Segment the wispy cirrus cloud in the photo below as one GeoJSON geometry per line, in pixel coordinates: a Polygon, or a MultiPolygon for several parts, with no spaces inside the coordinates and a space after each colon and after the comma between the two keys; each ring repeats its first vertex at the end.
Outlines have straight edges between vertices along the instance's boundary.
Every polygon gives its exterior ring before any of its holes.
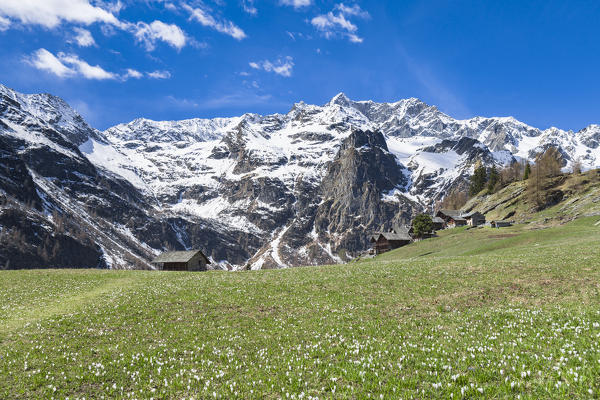
{"type": "Polygon", "coordinates": [[[437,105],[446,113],[457,116],[459,118],[467,118],[473,115],[469,108],[458,95],[447,86],[437,75],[425,60],[418,60],[409,55],[405,48],[400,45],[396,45],[396,52],[405,63],[409,71],[413,75],[417,82],[425,88],[437,105]]]}
{"type": "Polygon", "coordinates": [[[0,32],[5,31],[9,29],[11,24],[9,19],[0,16],[0,32]]]}
{"type": "Polygon", "coordinates": [[[350,42],[357,43],[362,43],[364,39],[357,35],[358,27],[349,19],[352,17],[366,19],[370,18],[369,13],[363,10],[356,3],[352,6],[347,6],[342,3],[338,3],[334,9],[326,14],[322,14],[312,18],[311,23],[325,38],[330,39],[338,37],[347,38],[350,42]]]}
{"type": "Polygon", "coordinates": [[[146,76],[153,79],[167,79],[171,77],[171,73],[168,71],[164,70],[160,71],[159,70],[155,71],[146,73],[146,76]]]}
{"type": "Polygon", "coordinates": [[[68,54],[61,52],[55,55],[42,47],[25,59],[27,63],[38,69],[52,74],[60,78],[79,77],[92,80],[116,80],[125,81],[129,79],[139,79],[144,76],[154,79],[167,79],[172,75],[167,71],[158,71],[143,73],[134,69],[129,68],[122,74],[108,71],[98,65],[92,65],[73,54],[68,54]]]}
{"type": "Polygon", "coordinates": [[[265,60],[256,62],[250,62],[249,66],[254,69],[261,70],[274,73],[284,77],[291,77],[294,65],[293,58],[289,56],[285,56],[287,57],[280,58],[274,61],[265,60]]]}
{"type": "Polygon", "coordinates": [[[242,8],[245,12],[254,16],[258,14],[258,11],[254,4],[254,0],[241,0],[241,4],[242,8]]]}
{"type": "Polygon", "coordinates": [[[189,5],[184,3],[182,7],[190,13],[190,18],[198,22],[204,26],[216,30],[216,31],[230,36],[237,40],[241,40],[247,37],[246,33],[239,27],[232,22],[224,19],[219,20],[213,16],[207,8],[203,6],[194,8],[189,5]]]}
{"type": "Polygon", "coordinates": [[[280,4],[282,5],[291,6],[295,8],[296,9],[298,9],[309,6],[312,4],[312,0],[280,0],[280,4]]]}
{"type": "Polygon", "coordinates": [[[198,107],[205,109],[218,109],[224,107],[246,107],[255,105],[268,103],[273,104],[273,97],[269,94],[257,94],[244,91],[243,92],[227,94],[219,97],[212,98],[203,102],[198,103],[198,107]]]}

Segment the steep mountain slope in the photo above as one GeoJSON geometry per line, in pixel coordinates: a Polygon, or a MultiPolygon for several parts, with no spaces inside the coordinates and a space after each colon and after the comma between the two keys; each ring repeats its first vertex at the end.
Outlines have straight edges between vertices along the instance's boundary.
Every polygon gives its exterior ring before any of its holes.
{"type": "Polygon", "coordinates": [[[533,227],[560,224],[581,217],[595,216],[600,215],[600,169],[593,169],[580,174],[564,174],[540,181],[538,195],[528,191],[528,181],[515,182],[492,194],[486,194],[485,191],[469,200],[462,210],[467,212],[478,211],[486,215],[487,220],[509,220],[518,223],[526,223],[533,227]],[[540,202],[536,201],[539,196],[540,202]]]}
{"type": "MultiPolygon", "coordinates": [[[[0,85],[0,136],[3,168],[0,172],[0,194],[4,200],[0,213],[1,238],[24,235],[22,250],[0,250],[0,266],[20,253],[18,266],[41,265],[40,248],[45,240],[52,250],[59,231],[94,253],[98,263],[85,260],[74,266],[147,267],[149,258],[167,248],[202,248],[219,268],[268,268],[344,261],[367,246],[365,233],[409,221],[414,213],[428,207],[455,187],[463,187],[476,161],[500,166],[520,157],[529,157],[551,144],[559,147],[567,166],[577,158],[587,167],[600,165],[600,126],[594,125],[576,133],[550,129],[542,131],[510,118],[476,118],[458,121],[414,98],[393,103],[355,102],[340,94],[323,106],[296,103],[288,113],[263,116],[248,113],[240,117],[175,121],[153,121],[141,118],[100,132],[92,128],[63,101],[50,95],[22,95],[0,85]],[[12,223],[3,222],[8,211],[18,215],[12,223]],[[55,218],[66,222],[58,229],[55,218]]],[[[59,259],[43,265],[60,265],[59,259]]]]}

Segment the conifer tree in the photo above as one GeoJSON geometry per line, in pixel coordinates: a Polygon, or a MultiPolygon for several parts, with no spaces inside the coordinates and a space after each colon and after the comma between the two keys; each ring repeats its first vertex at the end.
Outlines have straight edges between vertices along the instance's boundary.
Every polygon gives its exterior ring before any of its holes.
{"type": "Polygon", "coordinates": [[[469,194],[472,196],[477,195],[485,186],[487,179],[487,173],[486,169],[483,165],[479,164],[475,169],[473,174],[470,180],[471,180],[469,191],[469,194]]]}
{"type": "Polygon", "coordinates": [[[523,176],[523,180],[528,180],[531,173],[531,167],[528,161],[525,166],[524,174],[523,176]]]}
{"type": "Polygon", "coordinates": [[[413,228],[413,236],[417,238],[421,238],[425,236],[425,235],[433,230],[433,222],[431,216],[427,214],[418,214],[414,219],[412,224],[413,228]]]}
{"type": "Polygon", "coordinates": [[[490,170],[488,181],[488,186],[487,184],[488,191],[493,192],[495,187],[498,182],[499,178],[499,175],[497,170],[495,166],[493,165],[490,170]]]}

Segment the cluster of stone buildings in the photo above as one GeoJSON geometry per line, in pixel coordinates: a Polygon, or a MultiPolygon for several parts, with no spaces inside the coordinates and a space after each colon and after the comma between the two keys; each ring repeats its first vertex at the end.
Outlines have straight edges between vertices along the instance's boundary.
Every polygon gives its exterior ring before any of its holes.
{"type": "MultiPolygon", "coordinates": [[[[447,210],[443,209],[438,211],[432,216],[433,226],[432,232],[425,235],[425,238],[434,236],[436,231],[451,228],[463,226],[475,226],[487,225],[493,227],[498,227],[509,226],[511,223],[504,221],[492,221],[486,225],[486,217],[481,212],[473,212],[465,213],[458,210],[447,210]]],[[[402,226],[390,230],[389,232],[379,232],[370,236],[370,240],[372,247],[369,254],[379,254],[408,244],[415,240],[413,236],[412,226],[402,226]]]]}

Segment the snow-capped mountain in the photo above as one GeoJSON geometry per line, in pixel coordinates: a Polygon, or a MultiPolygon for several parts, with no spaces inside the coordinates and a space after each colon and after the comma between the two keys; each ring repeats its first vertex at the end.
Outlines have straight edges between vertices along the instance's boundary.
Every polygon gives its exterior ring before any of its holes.
{"type": "MultiPolygon", "coordinates": [[[[50,95],[22,95],[0,85],[0,140],[4,170],[0,170],[0,194],[6,199],[0,215],[1,237],[20,233],[24,237],[24,255],[42,247],[57,257],[50,265],[62,262],[54,244],[72,239],[96,257],[98,266],[129,267],[146,265],[149,258],[166,248],[201,248],[220,267],[268,268],[344,261],[368,246],[366,233],[409,221],[412,216],[448,193],[453,187],[463,187],[477,159],[487,165],[511,163],[515,158],[531,158],[548,146],[558,146],[567,166],[578,158],[587,168],[600,166],[600,126],[594,124],[576,133],[552,128],[543,131],[510,118],[475,118],[459,121],[414,98],[391,103],[352,101],[341,93],[321,107],[297,102],[287,114],[260,115],[246,114],[240,117],[173,121],[135,120],[100,132],[92,128],[62,100],[50,95]]],[[[12,255],[0,253],[0,265],[12,255]]]]}

